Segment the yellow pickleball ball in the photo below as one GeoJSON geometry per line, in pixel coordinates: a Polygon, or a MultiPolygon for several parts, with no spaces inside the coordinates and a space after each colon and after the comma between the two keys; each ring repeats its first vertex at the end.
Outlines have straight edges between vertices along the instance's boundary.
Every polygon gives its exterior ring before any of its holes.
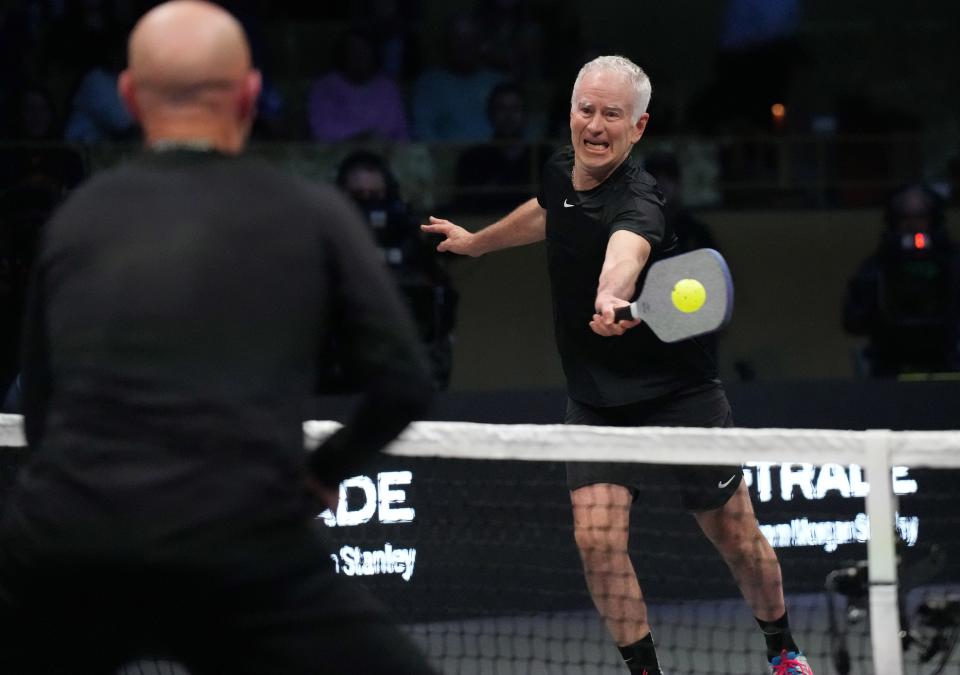
{"type": "Polygon", "coordinates": [[[686,313],[692,313],[698,311],[704,304],[706,300],[706,290],[702,283],[694,279],[685,278],[678,281],[675,285],[671,294],[671,299],[675,307],[680,311],[686,313]]]}

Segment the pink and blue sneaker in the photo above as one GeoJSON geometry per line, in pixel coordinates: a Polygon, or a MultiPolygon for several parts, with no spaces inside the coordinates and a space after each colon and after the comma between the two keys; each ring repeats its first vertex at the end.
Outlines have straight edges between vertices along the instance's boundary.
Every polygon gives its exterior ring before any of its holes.
{"type": "Polygon", "coordinates": [[[812,669],[808,663],[806,657],[800,652],[796,652],[783,650],[780,655],[775,657],[770,660],[771,675],[814,675],[812,669]]]}

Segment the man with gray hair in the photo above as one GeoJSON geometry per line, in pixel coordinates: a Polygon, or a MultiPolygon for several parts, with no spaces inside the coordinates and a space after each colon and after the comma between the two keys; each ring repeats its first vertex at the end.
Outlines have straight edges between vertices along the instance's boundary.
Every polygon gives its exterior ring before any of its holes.
{"type": "MultiPolygon", "coordinates": [[[[615,321],[614,312],[635,298],[650,264],[677,253],[677,237],[662,217],[663,198],[654,180],[630,155],[649,121],[650,79],[636,64],[620,56],[600,56],[582,67],[573,87],[570,114],[571,146],[557,151],[544,167],[540,192],[504,218],[474,233],[445,220],[432,217],[422,230],[444,236],[437,249],[476,257],[495,250],[546,240],[557,343],[568,384],[566,423],[615,426],[732,426],[731,411],[713,359],[697,338],[667,345],[639,321],[615,321]]],[[[588,588],[631,673],[661,674],[647,618],[647,609],[628,551],[630,504],[650,484],[649,468],[641,464],[568,463],[567,471],[573,509],[575,538],[583,562],[588,588]]],[[[726,562],[764,632],[771,671],[780,675],[813,675],[791,635],[783,596],[780,566],[772,548],[759,530],[740,467],[677,467],[673,472],[683,502],[726,562]]]]}

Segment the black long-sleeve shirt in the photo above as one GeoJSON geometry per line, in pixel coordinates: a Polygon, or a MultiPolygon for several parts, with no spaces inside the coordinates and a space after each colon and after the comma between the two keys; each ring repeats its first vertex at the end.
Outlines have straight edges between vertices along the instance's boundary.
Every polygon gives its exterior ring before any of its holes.
{"type": "Polygon", "coordinates": [[[319,479],[335,483],[388,442],[428,404],[431,388],[426,363],[410,319],[360,217],[336,192],[287,175],[253,159],[197,151],[175,150],[145,155],[96,177],[76,192],[45,226],[27,312],[24,349],[23,400],[27,438],[34,451],[21,475],[12,506],[35,538],[69,539],[79,546],[142,547],[156,543],[209,541],[307,515],[302,422],[303,403],[313,394],[331,334],[339,348],[338,358],[363,393],[355,418],[309,458],[319,479]]]}

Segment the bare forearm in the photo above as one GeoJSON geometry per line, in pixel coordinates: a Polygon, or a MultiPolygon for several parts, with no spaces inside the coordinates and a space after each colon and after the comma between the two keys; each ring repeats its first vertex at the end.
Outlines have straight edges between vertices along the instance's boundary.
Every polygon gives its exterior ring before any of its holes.
{"type": "Polygon", "coordinates": [[[502,219],[475,233],[474,239],[475,255],[480,255],[501,249],[524,245],[541,241],[545,238],[545,211],[539,204],[536,199],[531,199],[518,207],[502,219]]]}
{"type": "Polygon", "coordinates": [[[625,230],[618,230],[611,235],[599,279],[595,307],[596,312],[590,323],[591,329],[600,336],[622,335],[625,331],[639,324],[639,321],[618,321],[615,317],[615,310],[633,298],[638,279],[651,253],[651,248],[646,239],[641,236],[625,230]]]}
{"type": "Polygon", "coordinates": [[[605,265],[600,275],[597,293],[598,297],[609,296],[624,300],[631,300],[636,290],[636,283],[643,266],[639,260],[633,259],[624,259],[612,264],[605,265]]]}
{"type": "Polygon", "coordinates": [[[447,252],[476,257],[496,250],[533,243],[545,239],[546,212],[535,199],[531,199],[518,207],[502,219],[476,232],[471,232],[447,220],[431,216],[428,223],[421,225],[421,231],[442,236],[443,240],[437,246],[438,252],[447,252]]]}

